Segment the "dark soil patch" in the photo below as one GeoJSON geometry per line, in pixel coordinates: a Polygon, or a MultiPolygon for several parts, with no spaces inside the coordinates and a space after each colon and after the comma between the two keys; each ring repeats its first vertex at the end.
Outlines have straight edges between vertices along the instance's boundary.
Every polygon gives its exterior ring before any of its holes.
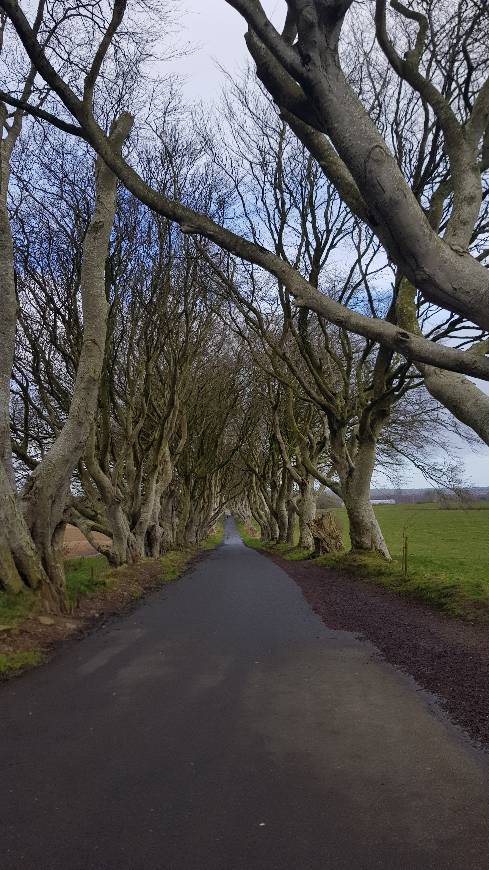
{"type": "Polygon", "coordinates": [[[489,747],[489,631],[487,625],[470,623],[444,615],[423,604],[400,597],[369,582],[340,574],[332,569],[317,566],[309,561],[289,561],[275,554],[268,554],[301,588],[306,599],[329,628],[357,633],[372,642],[383,654],[388,661],[413,677],[423,687],[435,695],[450,717],[474,739],[489,747]]]}
{"type": "MultiPolygon", "coordinates": [[[[111,581],[109,585],[83,598],[75,605],[71,614],[59,616],[35,613],[11,629],[0,631],[0,654],[35,651],[41,654],[42,659],[46,659],[65,641],[83,636],[102,625],[110,618],[124,611],[151,591],[162,588],[166,583],[162,565],[157,559],[117,569],[111,575],[111,581]]],[[[203,550],[190,557],[182,571],[180,577],[187,573],[194,564],[210,552],[203,550]]],[[[25,668],[20,668],[14,673],[0,674],[0,680],[10,678],[25,668]]]]}

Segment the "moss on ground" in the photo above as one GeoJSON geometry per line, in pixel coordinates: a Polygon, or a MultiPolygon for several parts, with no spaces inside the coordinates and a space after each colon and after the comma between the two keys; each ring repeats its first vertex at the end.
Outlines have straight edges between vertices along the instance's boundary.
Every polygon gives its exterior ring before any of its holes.
{"type": "Polygon", "coordinates": [[[0,592],[0,628],[5,627],[13,628],[30,615],[37,606],[37,599],[34,593],[28,591],[18,594],[13,594],[0,592]]]}
{"type": "Polygon", "coordinates": [[[42,663],[44,659],[44,653],[40,650],[34,650],[19,650],[8,652],[0,653],[0,678],[14,675],[20,672],[26,668],[33,667],[42,663]]]}

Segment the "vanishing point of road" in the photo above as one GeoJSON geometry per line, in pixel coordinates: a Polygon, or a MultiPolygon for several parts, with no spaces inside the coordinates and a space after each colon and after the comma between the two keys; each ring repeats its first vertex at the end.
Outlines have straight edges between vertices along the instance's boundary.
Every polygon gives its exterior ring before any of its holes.
{"type": "Polygon", "coordinates": [[[432,699],[411,680],[383,661],[375,648],[352,635],[328,629],[312,611],[294,582],[268,558],[245,547],[228,519],[223,544],[177,583],[167,586],[87,638],[64,647],[50,663],[0,687],[0,870],[357,870],[486,870],[489,866],[489,774],[486,757],[446,720],[432,699]]]}

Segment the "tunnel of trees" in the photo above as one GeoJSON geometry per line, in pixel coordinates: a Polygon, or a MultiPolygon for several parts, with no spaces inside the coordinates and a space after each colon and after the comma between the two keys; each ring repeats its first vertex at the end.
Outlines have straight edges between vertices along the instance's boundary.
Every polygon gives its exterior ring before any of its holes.
{"type": "Polygon", "coordinates": [[[290,0],[282,5],[281,29],[269,22],[258,0],[226,0],[246,22],[249,68],[229,83],[211,113],[185,109],[178,80],[165,72],[179,47],[179,11],[173,4],[91,0],[84,3],[0,0],[0,69],[0,587],[12,593],[37,590],[47,610],[67,610],[62,545],[66,524],[73,524],[115,567],[158,555],[173,547],[200,542],[225,509],[255,521],[263,538],[311,547],[318,492],[331,491],[345,503],[353,549],[390,554],[369,499],[375,469],[396,469],[411,461],[435,482],[454,478],[450,460],[434,463],[434,450],[454,433],[489,444],[489,395],[476,382],[489,380],[489,105],[488,8],[477,0],[368,0],[290,0]]]}

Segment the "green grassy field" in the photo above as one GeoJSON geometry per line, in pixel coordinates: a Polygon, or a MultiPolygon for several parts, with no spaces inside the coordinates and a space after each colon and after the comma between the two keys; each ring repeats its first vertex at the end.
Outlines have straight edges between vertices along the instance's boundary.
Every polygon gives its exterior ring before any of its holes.
{"type": "MultiPolygon", "coordinates": [[[[392,556],[390,563],[372,554],[360,555],[347,552],[322,557],[313,562],[334,567],[427,602],[454,615],[474,619],[482,616],[489,617],[489,503],[483,501],[469,509],[443,509],[432,503],[383,505],[374,508],[392,556]],[[408,574],[404,576],[401,562],[404,530],[408,540],[408,574]]],[[[333,510],[342,525],[345,547],[348,552],[350,545],[346,513],[342,507],[333,510]]],[[[276,548],[288,559],[304,558],[304,552],[282,546],[276,548]]],[[[260,542],[254,542],[247,537],[246,542],[253,546],[261,546],[260,542]]]]}
{"type": "MultiPolygon", "coordinates": [[[[433,503],[386,505],[375,506],[375,511],[391,553],[393,561],[389,566],[377,559],[366,565],[368,577],[376,576],[384,585],[395,586],[401,591],[426,600],[457,615],[476,616],[480,610],[489,612],[489,503],[482,502],[470,509],[444,509],[433,503]],[[403,532],[407,535],[408,559],[408,572],[405,578],[402,572],[403,532]]],[[[342,526],[345,546],[349,547],[346,512],[342,508],[334,510],[342,526]]],[[[348,561],[358,562],[357,571],[362,569],[362,557],[347,557],[348,561]]]]}
{"type": "MultiPolygon", "coordinates": [[[[474,580],[489,584],[489,507],[489,503],[482,503],[486,509],[470,510],[459,509],[445,510],[432,503],[417,504],[377,505],[374,509],[393,558],[401,560],[404,530],[408,540],[408,570],[431,573],[442,571],[446,576],[458,580],[474,580]]],[[[336,509],[335,512],[343,528],[345,547],[350,547],[345,509],[336,509]]]]}

